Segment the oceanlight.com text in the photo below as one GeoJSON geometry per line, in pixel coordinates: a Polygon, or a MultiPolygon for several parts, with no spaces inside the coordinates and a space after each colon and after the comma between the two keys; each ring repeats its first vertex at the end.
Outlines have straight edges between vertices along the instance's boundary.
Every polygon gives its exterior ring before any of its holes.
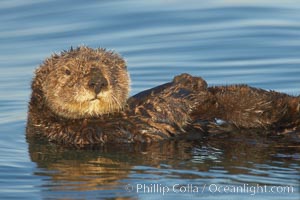
{"type": "Polygon", "coordinates": [[[211,184],[205,184],[201,185],[189,184],[185,185],[179,184],[170,185],[158,184],[152,183],[154,184],[146,184],[139,183],[135,184],[129,184],[125,186],[125,190],[128,192],[142,194],[160,194],[165,195],[169,193],[206,193],[204,192],[213,193],[224,193],[222,194],[231,193],[244,194],[253,195],[265,193],[274,193],[281,194],[285,193],[287,194],[296,192],[293,186],[275,186],[255,184],[255,185],[246,184],[236,185],[211,184]]]}

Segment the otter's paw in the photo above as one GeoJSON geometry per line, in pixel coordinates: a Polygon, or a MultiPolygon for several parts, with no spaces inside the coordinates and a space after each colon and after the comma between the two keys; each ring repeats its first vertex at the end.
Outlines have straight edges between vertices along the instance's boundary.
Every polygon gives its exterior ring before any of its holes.
{"type": "Polygon", "coordinates": [[[205,80],[200,77],[194,77],[186,73],[184,73],[180,75],[174,77],[173,82],[174,83],[182,85],[188,88],[190,88],[196,90],[206,90],[207,88],[207,84],[205,80]]]}

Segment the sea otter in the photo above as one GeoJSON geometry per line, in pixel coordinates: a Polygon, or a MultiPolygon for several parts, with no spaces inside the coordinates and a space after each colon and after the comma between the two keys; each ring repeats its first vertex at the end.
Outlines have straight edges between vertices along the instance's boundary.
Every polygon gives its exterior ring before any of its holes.
{"type": "Polygon", "coordinates": [[[128,99],[130,80],[124,60],[116,53],[102,49],[94,49],[84,46],[72,49],[51,56],[36,70],[32,85],[32,93],[29,108],[27,128],[27,137],[35,137],[62,144],[71,145],[82,145],[110,143],[116,143],[151,142],[188,135],[190,130],[196,130],[196,132],[212,132],[222,126],[216,123],[216,119],[223,120],[225,124],[240,128],[289,129],[296,129],[300,124],[300,97],[295,97],[280,93],[258,89],[243,85],[212,87],[207,87],[207,82],[200,77],[194,77],[188,74],[182,74],[175,77],[172,81],[140,93],[128,99]]]}

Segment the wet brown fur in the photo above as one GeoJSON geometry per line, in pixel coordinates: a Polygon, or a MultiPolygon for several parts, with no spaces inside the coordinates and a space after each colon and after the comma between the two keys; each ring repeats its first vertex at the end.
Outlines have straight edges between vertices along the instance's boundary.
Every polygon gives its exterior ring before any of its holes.
{"type": "Polygon", "coordinates": [[[125,63],[121,57],[115,53],[99,49],[94,50],[87,47],[83,46],[76,49],[72,49],[69,51],[65,51],[60,54],[54,54],[43,63],[35,72],[36,75],[32,84],[32,97],[31,101],[35,102],[36,106],[42,107],[45,106],[58,116],[75,119],[93,117],[99,115],[110,113],[121,110],[125,106],[128,95],[130,82],[125,63]],[[89,101],[95,97],[93,89],[87,87],[92,76],[92,69],[97,69],[104,77],[108,82],[108,87],[99,94],[96,101],[89,101]]]}
{"type": "Polygon", "coordinates": [[[232,85],[230,86],[223,86],[209,87],[208,91],[212,97],[205,104],[198,107],[192,115],[194,119],[199,117],[203,120],[208,120],[212,121],[215,119],[221,119],[239,128],[252,128],[271,129],[279,131],[286,129],[296,129],[300,124],[300,97],[296,97],[273,91],[268,91],[261,89],[250,87],[246,85],[232,85]]]}
{"type": "Polygon", "coordinates": [[[30,101],[27,128],[27,137],[33,137],[44,138],[51,141],[68,145],[77,145],[113,143],[152,142],[175,137],[188,135],[188,131],[193,130],[200,132],[210,132],[219,127],[215,120],[220,119],[239,128],[287,129],[295,129],[300,125],[299,98],[276,92],[258,89],[243,85],[208,87],[206,82],[202,78],[184,74],[177,76],[170,82],[140,93],[128,99],[129,81],[125,63],[121,57],[114,53],[99,49],[94,50],[87,47],[80,47],[76,49],[63,52],[59,55],[54,55],[43,63],[36,71],[36,75],[32,84],[32,96],[30,101]],[[94,91],[87,85],[93,77],[92,68],[97,68],[107,80],[108,86],[98,94],[104,94],[97,96],[98,107],[93,104],[88,104],[85,108],[83,104],[90,101],[90,97],[94,91]],[[83,98],[86,94],[87,98],[83,98]]]}

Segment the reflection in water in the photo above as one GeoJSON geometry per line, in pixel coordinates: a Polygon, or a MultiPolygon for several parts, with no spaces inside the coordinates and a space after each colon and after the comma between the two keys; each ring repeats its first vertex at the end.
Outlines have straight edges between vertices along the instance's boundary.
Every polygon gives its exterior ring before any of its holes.
{"type": "Polygon", "coordinates": [[[126,178],[134,166],[139,165],[148,165],[156,167],[159,167],[161,161],[167,161],[167,163],[165,164],[177,166],[175,161],[191,159],[191,155],[184,150],[191,147],[191,144],[187,143],[173,141],[148,145],[138,144],[140,145],[103,146],[98,148],[80,149],[64,149],[52,144],[34,143],[34,141],[30,141],[29,151],[32,161],[36,162],[40,168],[44,168],[51,171],[49,174],[39,174],[42,175],[48,175],[52,177],[53,181],[57,181],[80,182],[77,188],[75,184],[74,187],[69,187],[69,189],[86,189],[86,190],[101,189],[101,185],[114,185],[118,184],[118,180],[126,178]]]}
{"type": "Polygon", "coordinates": [[[258,136],[254,133],[233,133],[225,135],[209,137],[205,136],[198,140],[165,141],[160,143],[151,144],[111,145],[105,145],[97,148],[93,147],[82,149],[66,149],[53,144],[38,142],[32,140],[28,141],[31,160],[35,162],[40,170],[36,175],[50,178],[42,186],[46,190],[57,191],[98,191],[101,195],[101,191],[106,192],[111,191],[111,196],[121,196],[135,198],[135,194],[125,192],[124,186],[128,183],[143,182],[145,178],[156,182],[163,177],[172,181],[197,180],[198,184],[211,182],[221,184],[231,183],[238,184],[263,184],[272,185],[276,182],[281,185],[291,185],[297,190],[297,180],[293,182],[288,178],[274,176],[278,170],[286,174],[300,174],[297,170],[297,166],[300,162],[299,147],[299,140],[290,137],[283,136],[271,138],[267,136],[258,136]]]}

